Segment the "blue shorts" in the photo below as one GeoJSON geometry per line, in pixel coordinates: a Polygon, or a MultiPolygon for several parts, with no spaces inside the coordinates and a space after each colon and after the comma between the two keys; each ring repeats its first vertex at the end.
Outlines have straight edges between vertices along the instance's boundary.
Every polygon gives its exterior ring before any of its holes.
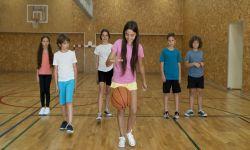
{"type": "Polygon", "coordinates": [[[58,85],[59,89],[59,97],[60,105],[65,105],[67,103],[72,103],[74,90],[75,84],[75,80],[71,80],[67,81],[59,81],[58,85]]]}

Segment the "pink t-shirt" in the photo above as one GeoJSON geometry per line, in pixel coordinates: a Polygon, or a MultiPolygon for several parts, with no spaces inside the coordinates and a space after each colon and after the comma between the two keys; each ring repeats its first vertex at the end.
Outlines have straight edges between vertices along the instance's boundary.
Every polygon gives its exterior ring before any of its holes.
{"type": "Polygon", "coordinates": [[[51,69],[49,62],[49,56],[48,52],[43,51],[42,60],[41,66],[39,70],[38,69],[38,74],[41,75],[48,75],[52,74],[51,69]]]}
{"type": "MultiPolygon", "coordinates": [[[[122,84],[131,83],[136,81],[136,72],[133,76],[133,74],[131,70],[130,62],[132,54],[132,46],[128,44],[127,45],[127,63],[126,70],[123,76],[122,72],[122,68],[121,63],[117,62],[119,63],[114,64],[114,71],[112,81],[118,83],[122,84]]],[[[123,39],[119,39],[113,44],[112,51],[113,52],[115,52],[117,58],[121,58],[122,40],[123,39]]],[[[139,44],[138,51],[138,57],[144,57],[144,54],[143,49],[141,44],[139,44]]]]}

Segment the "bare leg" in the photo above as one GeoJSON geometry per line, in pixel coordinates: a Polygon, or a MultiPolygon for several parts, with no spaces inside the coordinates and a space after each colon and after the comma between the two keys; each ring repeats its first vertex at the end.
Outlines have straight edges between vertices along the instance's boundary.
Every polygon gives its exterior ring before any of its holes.
{"type": "Polygon", "coordinates": [[[66,109],[66,105],[62,105],[62,115],[64,120],[67,121],[69,120],[66,118],[68,118],[67,115],[66,109]]]}
{"type": "Polygon", "coordinates": [[[191,88],[189,91],[189,95],[191,95],[189,97],[190,101],[189,105],[190,103],[190,109],[193,110],[194,103],[194,99],[196,90],[195,88],[191,88]]]}
{"type": "Polygon", "coordinates": [[[102,99],[104,91],[104,82],[100,82],[99,85],[98,101],[98,113],[101,113],[102,111],[102,103],[103,103],[102,99]]]}
{"type": "Polygon", "coordinates": [[[69,124],[72,124],[73,114],[72,103],[67,103],[66,105],[67,111],[66,109],[68,116],[68,120],[67,120],[69,124]]]}
{"type": "Polygon", "coordinates": [[[174,93],[175,102],[176,112],[179,112],[179,93],[174,93]]]}
{"type": "Polygon", "coordinates": [[[202,89],[198,88],[200,89],[197,89],[198,97],[198,110],[202,110],[202,89]]]}
{"type": "Polygon", "coordinates": [[[124,109],[120,110],[117,110],[117,118],[120,134],[120,136],[125,136],[125,121],[124,117],[125,111],[124,109]]]}
{"type": "Polygon", "coordinates": [[[105,107],[106,111],[110,112],[109,111],[109,107],[110,97],[110,92],[111,94],[110,90],[111,92],[110,86],[106,85],[106,109],[105,107]]]}
{"type": "Polygon", "coordinates": [[[130,133],[136,121],[137,104],[137,92],[138,91],[134,90],[132,91],[131,92],[131,103],[129,113],[127,128],[127,134],[129,131],[130,133]]]}
{"type": "Polygon", "coordinates": [[[170,93],[164,93],[163,101],[164,105],[164,112],[168,111],[168,99],[170,95],[170,93]]]}

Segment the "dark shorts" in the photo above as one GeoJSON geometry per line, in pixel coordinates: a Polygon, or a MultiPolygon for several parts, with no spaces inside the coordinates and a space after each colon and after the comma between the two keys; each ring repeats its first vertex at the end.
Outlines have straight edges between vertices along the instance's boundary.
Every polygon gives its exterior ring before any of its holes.
{"type": "Polygon", "coordinates": [[[171,88],[172,88],[172,92],[175,93],[180,93],[181,91],[180,85],[178,80],[165,80],[167,81],[163,83],[163,93],[170,93],[171,88]]]}
{"type": "Polygon", "coordinates": [[[204,87],[204,76],[196,78],[197,77],[194,77],[188,76],[188,83],[187,88],[199,88],[203,89],[204,87]]]}
{"type": "Polygon", "coordinates": [[[99,84],[101,82],[107,83],[105,84],[110,86],[111,84],[113,73],[113,69],[107,72],[99,71],[98,69],[98,80],[99,84]]]}

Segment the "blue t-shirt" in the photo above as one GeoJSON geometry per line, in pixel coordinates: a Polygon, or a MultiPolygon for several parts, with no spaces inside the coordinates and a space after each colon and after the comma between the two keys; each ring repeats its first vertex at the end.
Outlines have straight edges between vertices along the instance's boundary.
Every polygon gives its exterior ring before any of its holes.
{"type": "MultiPolygon", "coordinates": [[[[190,63],[197,62],[197,63],[202,62],[204,61],[203,56],[203,51],[199,50],[198,51],[190,50],[189,50],[186,55],[185,61],[186,61],[190,63]]],[[[204,68],[202,67],[196,68],[198,67],[193,66],[189,68],[189,76],[194,77],[200,77],[204,75],[204,68]]]]}
{"type": "Polygon", "coordinates": [[[179,80],[179,68],[178,63],[181,62],[181,56],[180,51],[176,49],[172,50],[170,50],[166,48],[164,48],[161,53],[160,58],[160,62],[164,62],[164,73],[167,81],[168,80],[179,80]]]}

